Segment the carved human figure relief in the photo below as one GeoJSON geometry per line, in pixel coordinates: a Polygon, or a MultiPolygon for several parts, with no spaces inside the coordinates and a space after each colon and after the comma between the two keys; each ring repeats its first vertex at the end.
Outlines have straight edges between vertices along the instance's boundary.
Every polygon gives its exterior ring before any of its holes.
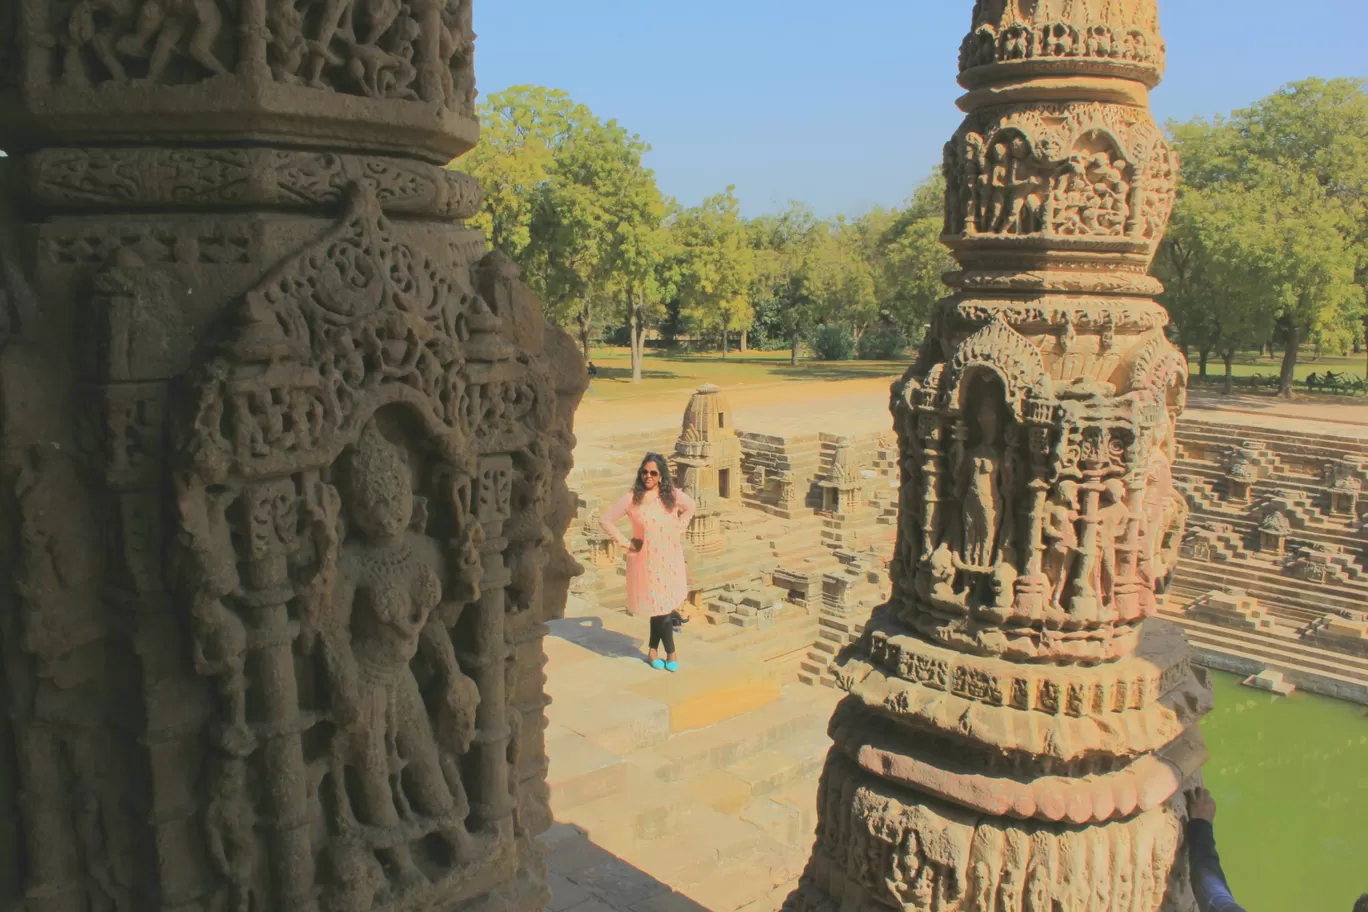
{"type": "Polygon", "coordinates": [[[1117,560],[1118,542],[1126,535],[1131,516],[1128,504],[1125,484],[1119,479],[1113,478],[1106,481],[1102,495],[1103,505],[1098,516],[1099,558],[1097,565],[1098,578],[1094,588],[1103,604],[1113,603],[1117,579],[1117,560]]]}
{"type": "Polygon", "coordinates": [[[343,462],[347,533],[338,560],[334,596],[333,660],[329,671],[333,710],[339,729],[334,741],[332,776],[335,826],[340,833],[376,832],[377,852],[401,888],[425,881],[406,840],[378,836],[429,820],[457,859],[470,857],[470,838],[464,823],[469,806],[454,765],[446,762],[410,664],[420,650],[439,672],[441,691],[438,728],[454,733],[446,752],[465,752],[473,735],[478,690],[458,666],[447,628],[435,610],[442,598],[438,544],[422,532],[426,517],[422,501],[414,495],[405,457],[371,422],[343,462]],[[357,784],[355,791],[343,787],[349,774],[357,784]]]}
{"type": "Polygon", "coordinates": [[[988,569],[994,563],[999,536],[1006,518],[1004,491],[1004,440],[997,405],[986,395],[975,412],[977,443],[966,453],[964,473],[967,477],[964,486],[964,535],[962,557],[967,566],[988,569]]]}
{"type": "Polygon", "coordinates": [[[1044,515],[1044,538],[1047,544],[1044,560],[1044,570],[1052,585],[1050,604],[1064,608],[1065,595],[1079,543],[1076,523],[1079,516],[1078,487],[1075,482],[1066,480],[1057,484],[1050,492],[1044,515]]]}
{"type": "Polygon", "coordinates": [[[215,51],[221,34],[225,32],[223,12],[214,0],[77,0],[59,32],[58,42],[63,50],[62,79],[65,84],[77,86],[108,81],[117,82],[139,81],[153,84],[195,82],[210,76],[226,76],[230,72],[215,51]],[[191,69],[170,74],[171,64],[183,59],[191,69]]]}

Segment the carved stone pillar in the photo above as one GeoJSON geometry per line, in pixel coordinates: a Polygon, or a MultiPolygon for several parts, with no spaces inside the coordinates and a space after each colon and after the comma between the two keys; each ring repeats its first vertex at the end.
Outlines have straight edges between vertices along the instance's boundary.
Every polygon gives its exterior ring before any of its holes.
{"type": "Polygon", "coordinates": [[[1163,335],[1168,316],[1152,297],[1162,289],[1147,272],[1171,211],[1178,163],[1148,111],[1148,92],[1160,79],[1164,54],[1154,0],[1083,3],[979,0],[962,53],[965,123],[946,148],[946,241],[960,264],[916,364],[893,390],[903,487],[892,596],[835,671],[848,695],[830,724],[834,745],[823,774],[815,854],[788,906],[792,912],[893,909],[944,912],[1187,910],[1194,908],[1183,852],[1184,784],[1194,780],[1206,755],[1197,721],[1210,707],[1210,689],[1175,628],[1156,619],[1155,587],[1170,563],[1160,549],[1180,535],[1185,512],[1171,482],[1175,421],[1184,403],[1187,366],[1163,335]]]}
{"type": "Polygon", "coordinates": [[[513,266],[461,223],[481,205],[477,183],[443,165],[476,143],[470,0],[404,0],[369,6],[348,0],[18,0],[0,5],[0,212],[0,689],[0,906],[46,911],[539,909],[549,897],[535,835],[546,826],[543,621],[560,613],[575,566],[560,542],[575,509],[565,481],[571,466],[573,412],[587,381],[570,337],[547,325],[513,266]]]}

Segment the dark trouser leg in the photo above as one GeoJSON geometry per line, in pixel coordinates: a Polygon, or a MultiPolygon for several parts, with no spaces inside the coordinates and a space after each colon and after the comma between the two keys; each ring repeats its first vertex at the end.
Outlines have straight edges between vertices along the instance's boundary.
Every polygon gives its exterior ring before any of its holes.
{"type": "Polygon", "coordinates": [[[662,626],[660,622],[663,619],[659,617],[653,617],[649,619],[650,635],[650,641],[649,649],[653,652],[658,650],[662,640],[662,626]]]}
{"type": "Polygon", "coordinates": [[[652,626],[653,630],[652,639],[655,643],[663,644],[666,654],[672,656],[675,652],[674,632],[669,614],[652,618],[652,626]]]}

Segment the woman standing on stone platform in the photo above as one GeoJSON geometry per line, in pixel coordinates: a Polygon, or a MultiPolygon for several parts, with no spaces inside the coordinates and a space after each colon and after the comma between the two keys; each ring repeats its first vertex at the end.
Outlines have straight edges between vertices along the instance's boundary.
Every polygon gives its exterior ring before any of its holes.
{"type": "Polygon", "coordinates": [[[671,616],[688,599],[688,588],[682,536],[694,513],[695,503],[689,495],[673,487],[665,457],[649,452],[641,463],[634,487],[601,516],[600,525],[604,532],[622,546],[626,554],[627,576],[627,608],[632,615],[650,619],[649,660],[653,668],[678,671],[671,616]],[[625,540],[616,525],[625,515],[632,523],[632,540],[625,540]],[[659,658],[659,648],[664,645],[666,660],[659,658]]]}

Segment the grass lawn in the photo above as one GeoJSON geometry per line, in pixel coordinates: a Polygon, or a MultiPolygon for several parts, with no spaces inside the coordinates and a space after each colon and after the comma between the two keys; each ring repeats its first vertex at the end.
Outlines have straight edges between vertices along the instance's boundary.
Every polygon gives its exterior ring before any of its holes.
{"type": "MultiPolygon", "coordinates": [[[[626,348],[602,346],[592,349],[591,359],[600,371],[593,385],[593,399],[609,402],[622,401],[695,388],[709,382],[725,389],[795,381],[880,379],[901,376],[915,358],[912,352],[899,361],[863,361],[821,362],[804,356],[796,367],[790,365],[788,351],[766,351],[732,352],[725,361],[717,351],[695,353],[647,349],[643,366],[643,382],[637,386],[631,383],[630,351],[626,348]]],[[[1305,354],[1297,363],[1296,378],[1301,384],[1309,374],[1332,371],[1356,377],[1364,376],[1365,356],[1323,357],[1315,360],[1305,354]]],[[[1238,381],[1254,376],[1275,378],[1280,371],[1281,355],[1270,358],[1251,352],[1238,355],[1232,369],[1239,391],[1249,391],[1249,385],[1238,381]]],[[[1223,378],[1223,364],[1217,357],[1209,360],[1207,380],[1198,381],[1198,363],[1194,357],[1190,367],[1194,386],[1219,389],[1223,378]]]]}
{"type": "MultiPolygon", "coordinates": [[[[1340,357],[1325,356],[1314,360],[1305,351],[1298,360],[1294,378],[1302,383],[1310,373],[1324,374],[1327,370],[1360,378],[1364,375],[1366,358],[1363,354],[1340,357]]],[[[1251,351],[1237,355],[1232,365],[1232,376],[1238,379],[1257,375],[1273,378],[1279,376],[1281,369],[1281,352],[1271,357],[1261,356],[1251,351]]],[[[1224,365],[1220,358],[1214,355],[1208,360],[1207,383],[1220,383],[1224,376],[1224,365]]],[[[1190,364],[1191,375],[1195,380],[1198,376],[1199,361],[1194,350],[1190,364]]]]}
{"type": "Polygon", "coordinates": [[[595,347],[589,358],[600,371],[593,383],[593,398],[605,401],[616,401],[693,388],[709,383],[725,388],[796,381],[874,379],[900,376],[911,362],[911,355],[906,360],[893,362],[871,361],[824,362],[802,359],[796,367],[790,365],[788,351],[768,351],[732,352],[724,362],[719,352],[690,353],[647,350],[644,360],[642,384],[631,384],[630,350],[624,347],[595,347]]]}

